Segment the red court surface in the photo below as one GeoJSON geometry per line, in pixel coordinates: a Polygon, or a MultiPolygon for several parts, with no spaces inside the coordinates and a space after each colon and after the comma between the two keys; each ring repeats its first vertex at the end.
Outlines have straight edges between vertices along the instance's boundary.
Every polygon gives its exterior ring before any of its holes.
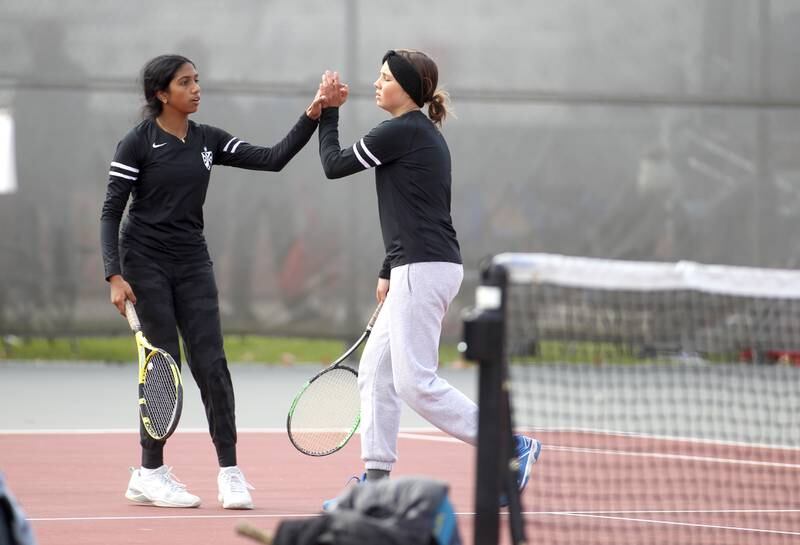
{"type": "MultiPolygon", "coordinates": [[[[763,544],[800,542],[800,454],[795,450],[734,446],[571,433],[537,433],[546,445],[522,502],[529,543],[654,543],[763,544]]],[[[254,511],[225,511],[216,500],[216,459],[207,434],[179,430],[169,443],[165,457],[177,476],[204,500],[198,509],[165,509],[130,504],[123,496],[128,478],[127,467],[138,463],[138,436],[133,433],[0,433],[0,467],[30,520],[40,545],[145,544],[197,545],[254,543],[233,533],[236,524],[243,520],[263,529],[275,529],[281,520],[318,515],[322,501],[338,494],[347,478],[361,468],[357,437],[341,452],[325,458],[310,458],[295,451],[282,431],[239,433],[239,464],[254,487],[254,511]]],[[[449,482],[463,542],[472,543],[475,450],[434,432],[401,433],[400,460],[393,475],[424,475],[449,482]]],[[[505,514],[500,525],[507,526],[505,514]]]]}

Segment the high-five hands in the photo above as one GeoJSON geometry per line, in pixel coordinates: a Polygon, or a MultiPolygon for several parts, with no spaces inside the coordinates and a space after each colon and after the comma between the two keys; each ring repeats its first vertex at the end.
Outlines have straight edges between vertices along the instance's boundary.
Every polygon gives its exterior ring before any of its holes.
{"type": "Polygon", "coordinates": [[[326,97],[322,95],[321,90],[318,90],[311,104],[307,107],[306,112],[306,116],[313,120],[319,119],[320,115],[325,103],[326,97]]]}
{"type": "Polygon", "coordinates": [[[349,95],[349,88],[347,84],[341,83],[338,72],[327,71],[322,75],[320,84],[314,99],[306,110],[306,115],[311,119],[317,120],[320,117],[322,109],[328,107],[339,107],[345,103],[349,95]]]}
{"type": "Polygon", "coordinates": [[[322,81],[320,85],[320,91],[326,98],[325,107],[339,107],[345,103],[349,94],[349,86],[340,81],[338,72],[326,71],[322,76],[322,81]]]}

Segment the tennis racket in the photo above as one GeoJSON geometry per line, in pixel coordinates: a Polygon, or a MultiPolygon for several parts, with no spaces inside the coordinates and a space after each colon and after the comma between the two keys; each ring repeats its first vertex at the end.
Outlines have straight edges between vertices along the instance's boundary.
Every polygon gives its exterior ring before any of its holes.
{"type": "Polygon", "coordinates": [[[342,364],[368,338],[381,310],[383,303],[379,303],[360,338],[336,360],[326,368],[307,381],[292,402],[287,419],[287,432],[291,442],[298,451],[311,456],[325,456],[340,450],[354,434],[360,423],[360,401],[357,380],[357,371],[342,364]]]}
{"type": "Polygon", "coordinates": [[[135,333],[139,361],[138,380],[139,399],[138,403],[141,422],[147,434],[155,440],[166,440],[174,431],[180,418],[182,408],[183,392],[180,370],[172,357],[165,351],[151,345],[144,336],[141,330],[141,325],[133,305],[130,301],[126,301],[126,316],[131,328],[135,333]]]}

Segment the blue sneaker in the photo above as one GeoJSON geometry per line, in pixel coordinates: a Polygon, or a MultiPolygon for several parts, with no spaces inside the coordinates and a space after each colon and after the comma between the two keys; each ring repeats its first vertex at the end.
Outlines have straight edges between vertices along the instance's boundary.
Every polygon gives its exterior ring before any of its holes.
{"type": "MultiPolygon", "coordinates": [[[[335,510],[338,505],[339,496],[331,499],[325,500],[322,505],[323,512],[329,512],[335,510]]],[[[363,473],[361,477],[355,476],[350,477],[345,484],[345,488],[352,483],[355,482],[354,485],[359,485],[367,482],[366,473],[363,473]]]]}
{"type": "Polygon", "coordinates": [[[532,466],[539,459],[542,447],[541,441],[520,435],[516,435],[514,438],[516,442],[516,453],[519,465],[519,470],[517,482],[520,492],[522,492],[526,486],[530,477],[532,466]]]}
{"type": "MultiPolygon", "coordinates": [[[[539,440],[520,435],[514,435],[515,445],[515,451],[519,468],[518,467],[517,483],[519,491],[522,492],[527,485],[530,477],[532,466],[539,458],[541,453],[542,445],[539,440]]],[[[500,506],[505,508],[508,504],[508,499],[504,493],[500,498],[500,506]]]]}

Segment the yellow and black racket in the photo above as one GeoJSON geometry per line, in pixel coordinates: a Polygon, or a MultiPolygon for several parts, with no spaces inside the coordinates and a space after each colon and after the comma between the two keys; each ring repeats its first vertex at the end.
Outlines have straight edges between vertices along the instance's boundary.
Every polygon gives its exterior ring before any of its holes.
{"type": "Polygon", "coordinates": [[[180,369],[169,353],[150,344],[141,331],[141,325],[133,305],[130,301],[126,301],[126,316],[131,328],[135,332],[138,354],[139,369],[138,378],[139,397],[138,402],[141,421],[147,434],[155,440],[166,440],[174,431],[180,418],[182,408],[183,392],[180,369]]]}
{"type": "Polygon", "coordinates": [[[360,401],[356,370],[342,364],[369,336],[381,310],[383,303],[379,303],[360,338],[334,362],[306,382],[292,402],[287,419],[287,430],[290,441],[300,452],[312,456],[325,456],[340,450],[348,442],[360,424],[360,401]]]}

